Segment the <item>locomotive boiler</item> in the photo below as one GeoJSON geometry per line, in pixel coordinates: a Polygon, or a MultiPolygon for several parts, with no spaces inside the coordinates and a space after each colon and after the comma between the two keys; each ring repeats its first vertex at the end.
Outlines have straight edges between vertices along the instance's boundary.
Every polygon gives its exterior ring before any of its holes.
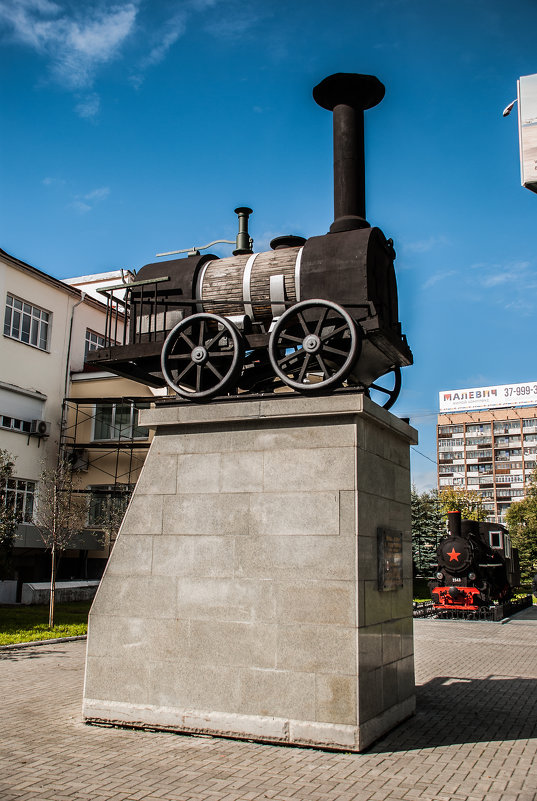
{"type": "Polygon", "coordinates": [[[435,580],[430,584],[436,612],[455,610],[463,612],[474,612],[491,605],[495,601],[508,601],[514,588],[520,583],[520,573],[517,550],[512,548],[508,530],[502,525],[461,519],[461,512],[455,511],[448,514],[448,533],[440,542],[437,549],[438,566],[435,580]]]}
{"type": "Polygon", "coordinates": [[[338,73],[323,80],[313,91],[315,102],[333,112],[334,146],[334,220],[327,234],[306,239],[291,235],[274,238],[269,252],[254,253],[248,227],[251,208],[238,207],[239,229],[232,257],[222,258],[193,249],[187,256],[144,265],[132,283],[107,289],[108,310],[105,347],[88,355],[89,363],[154,386],[170,386],[179,398],[198,402],[240,394],[257,396],[280,391],[313,393],[380,390],[386,409],[394,404],[401,387],[400,368],[412,364],[412,355],[399,321],[393,242],[365,219],[364,137],[363,111],[377,105],[384,97],[384,86],[374,76],[338,73]],[[124,320],[123,339],[118,342],[117,332],[124,320]],[[387,375],[387,384],[378,380],[387,375]]]}

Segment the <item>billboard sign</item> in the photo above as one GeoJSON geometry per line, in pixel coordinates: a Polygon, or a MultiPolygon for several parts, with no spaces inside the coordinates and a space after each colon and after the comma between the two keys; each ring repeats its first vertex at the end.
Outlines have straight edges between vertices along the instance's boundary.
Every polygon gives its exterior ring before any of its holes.
{"type": "Polygon", "coordinates": [[[537,193],[537,74],[521,77],[518,82],[519,139],[520,143],[521,181],[523,186],[537,193]]]}
{"type": "Polygon", "coordinates": [[[441,413],[477,410],[508,407],[537,405],[537,381],[532,382],[463,389],[439,391],[439,408],[441,413]]]}

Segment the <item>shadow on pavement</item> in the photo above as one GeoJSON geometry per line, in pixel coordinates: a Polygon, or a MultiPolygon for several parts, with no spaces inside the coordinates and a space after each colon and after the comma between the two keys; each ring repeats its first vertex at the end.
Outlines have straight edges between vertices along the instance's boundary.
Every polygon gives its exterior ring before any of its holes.
{"type": "Polygon", "coordinates": [[[522,621],[537,621],[537,605],[533,605],[513,615],[502,623],[506,624],[522,621]]]}
{"type": "Polygon", "coordinates": [[[0,649],[0,662],[5,661],[10,661],[14,662],[24,660],[41,658],[52,655],[60,657],[65,654],[65,650],[61,650],[56,647],[55,648],[44,646],[29,646],[25,646],[15,647],[11,649],[0,649]]]}
{"type": "Polygon", "coordinates": [[[369,749],[370,753],[394,752],[467,743],[519,740],[537,737],[537,679],[492,677],[484,679],[473,679],[450,677],[437,677],[426,684],[416,688],[417,702],[417,713],[413,718],[403,723],[369,749]]]}

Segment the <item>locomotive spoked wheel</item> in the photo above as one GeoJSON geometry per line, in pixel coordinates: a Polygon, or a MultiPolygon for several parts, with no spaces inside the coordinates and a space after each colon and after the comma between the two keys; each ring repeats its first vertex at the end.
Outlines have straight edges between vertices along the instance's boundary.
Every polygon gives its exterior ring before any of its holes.
{"type": "Polygon", "coordinates": [[[400,393],[402,381],[401,376],[401,369],[396,367],[367,387],[367,395],[385,409],[390,409],[396,401],[400,393]]]}
{"type": "Polygon", "coordinates": [[[345,309],[332,302],[323,300],[309,300],[298,303],[286,311],[276,323],[270,337],[268,349],[270,361],[277,376],[287,385],[303,393],[323,392],[326,388],[339,386],[348,375],[360,355],[362,342],[362,331],[345,309]]]}
{"type": "Polygon", "coordinates": [[[236,385],[243,364],[244,344],[241,334],[233,323],[226,319],[217,315],[208,313],[198,313],[185,318],[173,328],[164,343],[161,355],[161,365],[163,374],[168,384],[181,396],[191,400],[206,399],[225,392],[236,385]]]}

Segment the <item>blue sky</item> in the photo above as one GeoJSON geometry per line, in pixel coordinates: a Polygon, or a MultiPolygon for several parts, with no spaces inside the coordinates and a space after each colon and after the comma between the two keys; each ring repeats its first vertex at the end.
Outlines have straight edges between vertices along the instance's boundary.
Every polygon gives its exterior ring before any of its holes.
{"type": "Polygon", "coordinates": [[[313,0],[242,2],[238,0],[139,0],[108,2],[56,0],[0,0],[1,80],[0,93],[0,248],[60,278],[124,267],[138,269],[160,252],[235,236],[235,206],[252,206],[251,230],[257,250],[267,249],[270,238],[284,232],[310,236],[326,232],[333,218],[331,115],[314,104],[310,89],[324,77],[338,71],[372,73],[386,84],[386,98],[366,115],[367,218],[395,240],[401,322],[415,355],[415,365],[404,370],[403,391],[393,412],[409,417],[420,433],[420,444],[413,454],[413,478],[419,489],[434,485],[435,425],[439,389],[536,380],[535,329],[537,302],[537,196],[520,185],[516,110],[505,120],[501,111],[516,95],[516,78],[537,72],[535,0],[371,0],[313,0]]]}

